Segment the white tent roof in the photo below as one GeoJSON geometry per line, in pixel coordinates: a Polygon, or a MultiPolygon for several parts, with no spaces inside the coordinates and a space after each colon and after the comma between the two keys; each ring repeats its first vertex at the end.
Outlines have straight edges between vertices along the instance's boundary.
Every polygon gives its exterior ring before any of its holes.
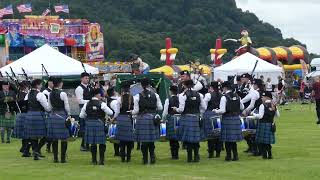
{"type": "MultiPolygon", "coordinates": [[[[80,75],[84,70],[82,66],[81,62],[78,61],[68,56],[63,54],[46,44],[12,63],[1,68],[0,70],[3,75],[5,75],[7,71],[11,76],[11,71],[10,66],[13,70],[16,75],[23,74],[22,69],[24,69],[28,76],[38,76],[45,75],[44,70],[43,72],[42,63],[50,76],[61,76],[76,75],[80,75]]],[[[86,64],[84,64],[85,68],[88,73],[94,74],[98,74],[99,72],[98,68],[93,67],[86,64]]]]}
{"type": "Polygon", "coordinates": [[[214,69],[214,79],[216,80],[220,79],[225,81],[228,80],[228,76],[240,75],[244,73],[249,73],[250,75],[252,71],[257,61],[258,61],[256,68],[254,72],[255,77],[260,77],[261,75],[264,76],[264,79],[271,78],[271,82],[276,85],[278,81],[278,76],[281,76],[283,71],[281,67],[276,66],[259,58],[255,56],[250,53],[246,53],[242,55],[223,65],[214,69]]]}
{"type": "Polygon", "coordinates": [[[320,58],[315,58],[311,61],[310,65],[313,66],[320,66],[320,58]]]}

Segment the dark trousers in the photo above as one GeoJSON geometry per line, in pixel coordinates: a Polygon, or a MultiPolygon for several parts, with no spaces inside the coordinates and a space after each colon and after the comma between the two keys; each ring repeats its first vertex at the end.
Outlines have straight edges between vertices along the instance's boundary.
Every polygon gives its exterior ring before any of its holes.
{"type": "Polygon", "coordinates": [[[22,139],[22,146],[20,150],[21,154],[22,152],[24,156],[29,156],[30,155],[31,141],[27,139],[22,139]]]}
{"type": "Polygon", "coordinates": [[[171,153],[172,159],[179,159],[179,150],[180,146],[178,141],[176,140],[171,140],[169,141],[171,153]]]}
{"type": "Polygon", "coordinates": [[[39,149],[38,150],[40,151],[38,151],[41,155],[41,150],[42,148],[48,141],[46,137],[44,137],[40,139],[39,144],[38,143],[39,149]]]}
{"type": "Polygon", "coordinates": [[[10,140],[10,139],[12,132],[13,128],[3,127],[0,128],[1,132],[1,140],[3,144],[5,140],[5,130],[6,132],[6,137],[7,135],[6,140],[9,144],[10,140]]]}
{"type": "Polygon", "coordinates": [[[155,147],[154,142],[142,142],[141,145],[141,149],[143,157],[143,164],[147,164],[148,163],[149,153],[150,155],[150,163],[153,164],[155,163],[155,147]]]}
{"type": "Polygon", "coordinates": [[[255,135],[251,134],[249,135],[248,135],[244,138],[246,141],[248,146],[248,150],[246,151],[253,153],[255,155],[259,155],[259,149],[257,143],[255,141],[255,135]]]}
{"type": "MultiPolygon", "coordinates": [[[[105,156],[106,146],[105,144],[99,144],[99,163],[100,165],[104,165],[105,156]]],[[[91,144],[90,151],[91,149],[92,158],[92,162],[93,164],[97,164],[97,144],[91,144]]]]}
{"type": "Polygon", "coordinates": [[[238,158],[237,143],[235,142],[225,142],[226,153],[226,157],[225,159],[226,161],[230,161],[232,156],[233,153],[233,159],[231,160],[236,161],[240,158],[238,158]]]}
{"type": "Polygon", "coordinates": [[[120,144],[114,143],[113,147],[114,145],[114,156],[120,156],[119,149],[119,145],[120,144]]]}
{"type": "Polygon", "coordinates": [[[193,143],[189,142],[185,142],[187,150],[187,162],[191,162],[193,158],[194,163],[195,162],[199,162],[200,158],[199,151],[200,146],[199,142],[193,143]],[[194,152],[194,157],[193,155],[194,152]]]}
{"type": "Polygon", "coordinates": [[[119,145],[120,149],[120,154],[122,162],[126,162],[124,161],[130,162],[131,158],[131,152],[134,146],[134,142],[132,141],[120,141],[119,145]]]}
{"type": "Polygon", "coordinates": [[[31,144],[33,152],[33,156],[35,157],[39,157],[39,140],[37,139],[33,139],[29,141],[31,141],[31,144]]]}
{"type": "Polygon", "coordinates": [[[316,109],[318,120],[319,122],[320,120],[320,99],[316,99],[316,109]]]}
{"type": "Polygon", "coordinates": [[[212,158],[214,154],[214,151],[216,151],[216,157],[220,157],[220,155],[222,148],[222,144],[223,144],[218,138],[216,139],[211,139],[207,141],[208,147],[209,158],[212,158]]]}
{"type": "MultiPolygon", "coordinates": [[[[66,160],[66,156],[67,148],[68,144],[67,141],[61,141],[61,161],[63,164],[66,160]]],[[[58,140],[54,140],[53,142],[52,140],[52,149],[54,157],[54,162],[58,162],[58,140]]]]}

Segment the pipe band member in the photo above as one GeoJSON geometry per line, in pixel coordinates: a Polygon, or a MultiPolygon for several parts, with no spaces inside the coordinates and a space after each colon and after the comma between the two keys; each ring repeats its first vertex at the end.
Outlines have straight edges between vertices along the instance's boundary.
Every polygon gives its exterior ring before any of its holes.
{"type": "Polygon", "coordinates": [[[220,105],[220,102],[222,95],[219,90],[219,83],[217,82],[211,82],[210,86],[209,87],[209,92],[205,95],[204,99],[206,106],[207,107],[205,112],[203,115],[203,121],[204,121],[203,125],[204,133],[205,137],[203,138],[207,139],[208,147],[208,154],[209,154],[208,158],[213,158],[214,154],[214,151],[216,151],[216,158],[220,157],[220,155],[222,147],[222,143],[220,140],[220,136],[218,136],[218,137],[211,133],[213,133],[214,124],[217,122],[212,122],[211,118],[217,115],[211,110],[213,110],[218,109],[220,105]]]}
{"type": "Polygon", "coordinates": [[[117,117],[117,130],[115,135],[115,139],[120,141],[119,145],[120,147],[120,153],[121,161],[124,162],[130,162],[131,160],[131,152],[134,146],[135,137],[134,134],[134,119],[133,119],[131,114],[130,113],[133,109],[133,97],[130,93],[130,84],[127,82],[123,82],[121,85],[121,97],[117,100],[119,101],[118,105],[120,106],[120,113],[117,117]]]}
{"type": "Polygon", "coordinates": [[[25,81],[24,81],[19,84],[19,90],[17,96],[17,102],[20,109],[20,113],[19,110],[16,116],[16,121],[12,137],[19,139],[22,139],[22,145],[20,149],[21,154],[22,152],[22,157],[30,157],[31,155],[29,151],[31,146],[31,142],[28,141],[24,136],[24,130],[25,116],[27,112],[27,101],[25,101],[25,98],[29,92],[29,82],[25,81]]]}
{"type": "Polygon", "coordinates": [[[271,148],[272,150],[272,148],[271,144],[275,144],[275,123],[274,118],[276,117],[280,117],[280,114],[275,105],[272,101],[272,96],[271,92],[266,92],[262,93],[262,99],[263,103],[259,106],[259,110],[258,113],[253,113],[252,116],[248,116],[247,118],[254,119],[258,119],[259,121],[256,134],[256,142],[260,144],[260,150],[262,154],[263,159],[271,159],[273,158],[271,148]]]}
{"type": "MultiPolygon", "coordinates": [[[[112,123],[116,123],[118,115],[119,115],[120,111],[120,105],[118,99],[118,97],[116,95],[115,89],[112,87],[107,90],[107,99],[106,97],[108,107],[114,112],[114,114],[111,120],[112,123]]],[[[113,143],[114,149],[114,156],[120,156],[119,149],[119,144],[115,143],[113,143]]]]}
{"type": "Polygon", "coordinates": [[[181,140],[186,144],[187,148],[187,162],[192,162],[192,158],[194,162],[199,162],[200,158],[199,151],[200,145],[199,143],[201,139],[200,134],[200,114],[205,110],[205,104],[203,100],[203,95],[199,93],[192,89],[194,85],[192,80],[184,80],[184,86],[185,92],[180,94],[179,95],[179,108],[174,107],[173,110],[177,111],[178,113],[182,113],[180,124],[181,128],[181,140]],[[192,157],[194,151],[194,160],[192,157]]]}
{"type": "MultiPolygon", "coordinates": [[[[189,71],[185,70],[180,72],[180,81],[181,81],[178,86],[178,93],[182,93],[184,91],[184,87],[183,85],[184,81],[191,80],[191,75],[189,71]]],[[[192,88],[192,90],[199,92],[200,91],[204,88],[204,86],[202,82],[198,80],[192,88]]]]}
{"type": "Polygon", "coordinates": [[[97,144],[99,144],[99,154],[100,158],[99,161],[99,165],[104,165],[104,156],[106,148],[106,140],[105,121],[105,117],[106,115],[113,116],[113,112],[102,99],[99,89],[93,89],[92,92],[92,98],[89,102],[85,103],[80,113],[80,118],[85,118],[85,123],[86,123],[84,139],[85,143],[91,145],[92,163],[93,165],[97,165],[97,144]]]}
{"type": "Polygon", "coordinates": [[[31,85],[31,89],[28,95],[26,96],[25,100],[28,100],[28,111],[25,116],[25,120],[24,133],[26,139],[30,139],[31,141],[33,152],[34,160],[39,160],[41,156],[44,157],[40,154],[39,145],[39,139],[46,137],[47,133],[46,131],[45,112],[50,112],[51,108],[49,107],[48,102],[45,95],[41,92],[40,91],[42,88],[42,80],[38,79],[36,79],[32,81],[31,85]]]}
{"type": "Polygon", "coordinates": [[[50,115],[47,120],[47,139],[52,142],[52,147],[54,158],[54,163],[58,163],[59,162],[58,157],[58,142],[60,139],[61,143],[61,163],[65,163],[66,161],[66,154],[68,143],[67,145],[67,140],[69,137],[69,131],[66,126],[66,120],[70,115],[70,108],[67,95],[62,89],[63,85],[63,82],[61,78],[55,78],[53,81],[53,85],[54,85],[53,89],[49,95],[49,105],[52,109],[52,113],[50,115]]]}
{"type": "Polygon", "coordinates": [[[239,161],[237,147],[237,142],[242,140],[243,139],[242,135],[241,124],[240,116],[239,116],[244,107],[240,100],[239,96],[236,93],[232,92],[231,82],[225,81],[227,82],[222,83],[222,85],[224,96],[221,97],[220,105],[219,109],[214,110],[212,111],[218,114],[222,114],[221,131],[221,141],[225,142],[226,151],[226,155],[225,160],[227,161],[231,161],[231,153],[233,153],[233,157],[232,161],[239,161]]]}
{"type": "MultiPolygon", "coordinates": [[[[249,92],[241,101],[244,104],[248,102],[249,102],[249,104],[242,113],[245,117],[246,116],[252,112],[250,111],[258,110],[262,102],[260,95],[264,90],[263,85],[263,81],[260,79],[256,79],[252,81],[253,87],[249,92]]],[[[257,143],[256,145],[255,138],[255,134],[250,134],[244,137],[248,145],[248,150],[244,151],[247,152],[247,151],[253,153],[254,156],[258,156],[260,155],[259,151],[259,147],[257,143]]],[[[251,125],[250,129],[256,129],[256,123],[252,122],[254,123],[249,124],[251,125]]]]}
{"type": "Polygon", "coordinates": [[[2,83],[2,89],[0,92],[0,124],[1,138],[1,142],[5,144],[5,131],[7,136],[6,139],[6,143],[10,143],[10,140],[11,134],[13,130],[15,122],[15,117],[18,110],[16,103],[16,94],[14,91],[10,90],[10,83],[6,81],[2,83]]]}
{"type": "MultiPolygon", "coordinates": [[[[81,83],[75,90],[75,94],[78,101],[80,110],[81,110],[85,103],[90,102],[88,101],[92,99],[91,90],[92,90],[89,84],[90,80],[90,76],[88,73],[84,72],[82,73],[81,74],[81,83]]],[[[84,143],[84,139],[85,123],[84,119],[79,118],[79,122],[80,126],[79,135],[82,136],[81,146],[80,147],[80,151],[89,151],[89,145],[84,143]]]]}
{"type": "Polygon", "coordinates": [[[173,84],[170,88],[171,97],[167,98],[165,101],[164,108],[162,116],[162,118],[166,120],[166,127],[167,131],[166,138],[169,139],[169,143],[171,152],[171,157],[174,161],[175,160],[179,159],[179,147],[180,149],[179,143],[178,130],[176,126],[177,126],[177,118],[180,118],[180,113],[176,112],[173,108],[173,107],[177,107],[179,106],[178,87],[174,85],[173,84]]]}
{"type": "MultiPolygon", "coordinates": [[[[46,88],[42,91],[45,95],[48,101],[49,101],[49,97],[51,92],[53,89],[53,82],[54,78],[50,76],[47,81],[46,86],[46,88]]],[[[46,152],[51,152],[51,148],[52,142],[46,138],[42,138],[41,140],[40,138],[39,146],[40,152],[42,148],[47,142],[46,152]]]]}
{"type": "Polygon", "coordinates": [[[141,80],[141,84],[143,88],[142,92],[134,96],[134,107],[131,115],[137,115],[136,126],[136,140],[141,143],[141,149],[143,157],[143,164],[148,164],[148,150],[150,154],[150,163],[153,164],[156,162],[155,151],[154,153],[155,147],[154,142],[160,139],[159,124],[155,120],[157,111],[162,111],[163,107],[158,94],[151,91],[147,88],[150,86],[150,81],[147,77],[141,80]]]}

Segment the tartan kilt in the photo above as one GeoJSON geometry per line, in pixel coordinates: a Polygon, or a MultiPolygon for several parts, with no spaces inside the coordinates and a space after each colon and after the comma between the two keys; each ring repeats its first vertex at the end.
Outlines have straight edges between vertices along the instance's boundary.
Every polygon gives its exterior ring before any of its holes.
{"type": "Polygon", "coordinates": [[[30,111],[25,114],[24,132],[24,138],[27,139],[38,139],[46,136],[46,128],[45,113],[40,111],[30,111]]]}
{"type": "Polygon", "coordinates": [[[104,122],[98,119],[85,119],[86,126],[85,129],[84,139],[85,143],[90,144],[104,144],[106,143],[106,139],[105,126],[104,122]]]}
{"type": "Polygon", "coordinates": [[[181,127],[179,131],[181,137],[181,141],[185,142],[196,143],[200,141],[201,140],[200,133],[199,115],[187,114],[183,115],[182,116],[180,122],[180,127],[181,127]]]}
{"type": "Polygon", "coordinates": [[[182,117],[179,115],[180,117],[179,117],[176,115],[167,115],[166,132],[166,138],[169,140],[179,140],[179,136],[178,131],[179,133],[179,128],[178,126],[175,130],[174,119],[178,117],[178,118],[182,117]]]}
{"type": "Polygon", "coordinates": [[[18,113],[16,116],[16,122],[13,130],[12,137],[15,138],[20,139],[24,139],[24,129],[25,117],[26,113],[18,113]]]}
{"type": "Polygon", "coordinates": [[[154,122],[154,120],[155,114],[151,114],[150,113],[146,114],[142,114],[138,116],[137,115],[136,126],[136,141],[139,142],[152,142],[156,141],[160,139],[160,127],[155,125],[154,122]]]}
{"type": "Polygon", "coordinates": [[[132,121],[129,117],[128,115],[122,114],[117,117],[117,130],[115,134],[115,139],[121,141],[133,141],[135,140],[135,136],[134,134],[132,121]]]}
{"type": "Polygon", "coordinates": [[[69,130],[66,128],[65,123],[67,116],[65,112],[63,111],[57,111],[59,112],[54,112],[49,115],[46,121],[47,127],[47,138],[51,140],[66,140],[68,137],[69,139],[69,130]],[[62,117],[59,117],[60,116],[62,117]]]}
{"type": "Polygon", "coordinates": [[[275,136],[274,132],[271,131],[272,125],[272,123],[263,123],[259,122],[258,125],[256,133],[256,135],[255,139],[257,143],[270,144],[275,144],[275,136]]]}
{"type": "Polygon", "coordinates": [[[0,115],[0,127],[9,128],[14,128],[15,124],[15,115],[16,117],[15,113],[13,113],[10,119],[6,119],[4,115],[0,115]]]}
{"type": "Polygon", "coordinates": [[[201,138],[208,139],[216,139],[220,137],[220,133],[217,132],[219,131],[214,130],[215,126],[215,124],[212,124],[212,122],[211,118],[219,115],[217,115],[217,114],[211,111],[206,111],[203,115],[203,120],[202,124],[203,134],[205,136],[201,138]],[[218,135],[219,133],[219,137],[218,135]]]}
{"type": "Polygon", "coordinates": [[[223,142],[237,142],[242,140],[243,139],[241,127],[241,121],[239,116],[224,116],[222,117],[221,128],[221,139],[219,139],[223,142]]]}

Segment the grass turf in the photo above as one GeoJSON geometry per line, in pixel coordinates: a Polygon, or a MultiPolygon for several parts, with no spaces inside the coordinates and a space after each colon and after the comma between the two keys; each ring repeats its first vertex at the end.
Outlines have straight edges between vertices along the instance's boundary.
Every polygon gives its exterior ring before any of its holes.
{"type": "Polygon", "coordinates": [[[22,158],[18,150],[20,147],[20,140],[15,140],[10,144],[0,144],[0,179],[30,179],[34,180],[41,179],[97,179],[185,179],[216,179],[223,180],[246,179],[280,180],[284,179],[297,180],[305,179],[312,180],[320,180],[320,155],[319,128],[315,123],[315,114],[314,107],[309,105],[301,106],[296,104],[286,106],[281,108],[281,116],[277,124],[276,143],[273,147],[274,160],[263,160],[260,158],[249,156],[242,152],[246,147],[246,142],[239,143],[240,162],[224,162],[224,151],[220,159],[207,159],[206,143],[201,143],[201,159],[200,163],[186,164],[186,152],[180,149],[180,160],[171,160],[168,143],[156,143],[157,164],[153,165],[141,165],[141,152],[134,150],[131,163],[121,163],[119,157],[113,157],[113,147],[111,143],[107,143],[106,166],[94,166],[90,164],[90,153],[82,152],[79,151],[79,140],[69,144],[67,164],[54,164],[52,161],[52,154],[45,154],[46,158],[36,162],[29,158],[22,158]]]}

